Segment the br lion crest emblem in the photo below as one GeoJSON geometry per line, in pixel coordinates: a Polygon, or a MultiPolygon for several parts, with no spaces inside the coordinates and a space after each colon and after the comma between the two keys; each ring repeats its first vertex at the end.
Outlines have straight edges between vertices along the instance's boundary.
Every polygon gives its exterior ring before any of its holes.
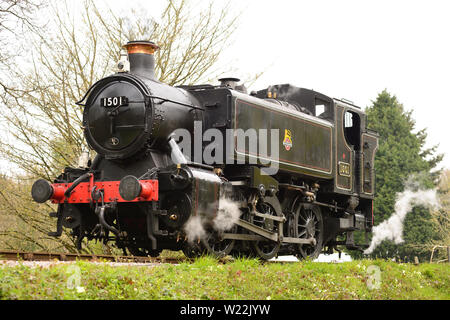
{"type": "Polygon", "coordinates": [[[286,150],[289,151],[291,148],[293,144],[292,143],[292,135],[290,130],[286,129],[285,130],[285,134],[283,142],[283,144],[286,150]]]}

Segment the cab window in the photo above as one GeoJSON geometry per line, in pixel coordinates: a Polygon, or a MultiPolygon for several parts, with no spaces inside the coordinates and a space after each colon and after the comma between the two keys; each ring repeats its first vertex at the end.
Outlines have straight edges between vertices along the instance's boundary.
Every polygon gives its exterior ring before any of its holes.
{"type": "Polygon", "coordinates": [[[358,114],[354,112],[350,111],[346,111],[345,113],[344,120],[344,132],[346,140],[348,144],[353,146],[355,150],[359,150],[360,148],[360,118],[358,114]]]}

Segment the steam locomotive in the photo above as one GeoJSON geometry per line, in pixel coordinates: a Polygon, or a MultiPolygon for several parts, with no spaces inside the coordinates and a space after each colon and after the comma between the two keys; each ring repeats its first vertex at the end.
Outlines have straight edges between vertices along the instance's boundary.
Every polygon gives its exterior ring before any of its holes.
{"type": "Polygon", "coordinates": [[[373,227],[374,157],[378,144],[378,134],[366,127],[366,116],[362,110],[348,101],[330,98],[324,94],[286,84],[276,85],[248,94],[246,88],[235,78],[220,79],[220,85],[169,86],[156,80],[154,51],[159,47],[150,41],[132,41],[127,43],[118,65],[118,72],[95,83],[77,104],[84,107],[83,128],[87,144],[97,153],[93,161],[85,151],[77,167],[68,167],[51,183],[40,178],[32,185],[32,198],[39,203],[50,201],[57,205],[57,211],[49,214],[57,219],[56,230],[48,235],[60,237],[64,227],[70,229],[79,250],[84,239],[112,242],[125,253],[140,256],[157,256],[163,249],[181,250],[189,257],[208,254],[218,257],[229,255],[252,256],[267,260],[279,255],[292,254],[300,258],[315,258],[322,252],[331,253],[343,246],[349,249],[361,250],[367,246],[367,236],[373,227]],[[362,244],[355,243],[354,234],[357,230],[366,233],[366,241],[362,244]]]}

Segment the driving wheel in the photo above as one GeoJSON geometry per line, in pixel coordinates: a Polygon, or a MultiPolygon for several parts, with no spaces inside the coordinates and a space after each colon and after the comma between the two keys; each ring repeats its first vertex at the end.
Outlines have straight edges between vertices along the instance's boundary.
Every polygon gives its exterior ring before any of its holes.
{"type": "Polygon", "coordinates": [[[299,244],[297,258],[302,259],[307,258],[314,259],[318,257],[322,250],[323,242],[323,221],[321,211],[318,206],[307,203],[300,204],[294,217],[295,221],[294,226],[295,237],[305,239],[309,239],[313,238],[315,240],[315,244],[299,244]]]}
{"type": "MultiPolygon", "coordinates": [[[[252,241],[252,246],[256,255],[260,258],[264,260],[268,260],[273,258],[277,256],[281,243],[267,239],[266,240],[256,241],[252,241]]],[[[263,199],[259,199],[256,205],[256,210],[261,213],[274,216],[281,216],[281,207],[278,199],[274,196],[271,197],[264,197],[263,199]]],[[[252,214],[251,218],[251,222],[256,225],[269,231],[277,233],[279,229],[279,225],[278,221],[267,218],[260,217],[252,214]]]]}

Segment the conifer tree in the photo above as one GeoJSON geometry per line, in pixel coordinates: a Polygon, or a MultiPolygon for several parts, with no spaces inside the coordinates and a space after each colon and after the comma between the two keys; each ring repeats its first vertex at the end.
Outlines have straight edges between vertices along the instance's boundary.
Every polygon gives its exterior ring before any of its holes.
{"type": "MultiPolygon", "coordinates": [[[[384,90],[378,96],[371,106],[366,108],[368,127],[375,130],[379,133],[379,147],[375,159],[376,183],[376,197],[374,203],[375,226],[387,219],[393,213],[397,193],[403,191],[407,180],[414,176],[416,181],[416,189],[419,185],[422,189],[436,187],[439,171],[432,171],[444,156],[436,153],[437,146],[428,149],[424,147],[427,135],[425,128],[415,133],[415,122],[412,116],[412,111],[406,111],[396,97],[384,90]]],[[[373,252],[373,256],[388,258],[394,257],[409,261],[413,260],[415,255],[424,260],[431,253],[425,249],[425,245],[437,237],[433,227],[430,211],[422,207],[415,207],[406,217],[404,224],[403,237],[405,243],[397,245],[390,241],[385,241],[373,252]]]]}

